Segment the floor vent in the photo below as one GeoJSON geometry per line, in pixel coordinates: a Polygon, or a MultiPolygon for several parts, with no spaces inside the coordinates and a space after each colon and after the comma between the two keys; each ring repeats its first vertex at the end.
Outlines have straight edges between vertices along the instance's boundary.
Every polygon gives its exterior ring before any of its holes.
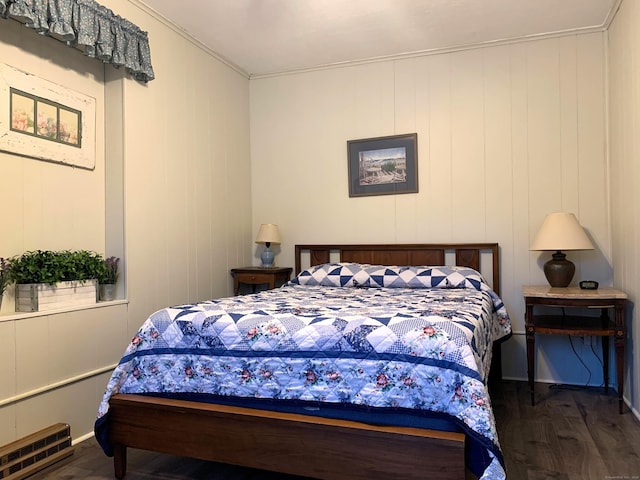
{"type": "Polygon", "coordinates": [[[69,424],[58,423],[0,448],[0,480],[18,480],[23,479],[73,454],[72,442],[69,424]]]}

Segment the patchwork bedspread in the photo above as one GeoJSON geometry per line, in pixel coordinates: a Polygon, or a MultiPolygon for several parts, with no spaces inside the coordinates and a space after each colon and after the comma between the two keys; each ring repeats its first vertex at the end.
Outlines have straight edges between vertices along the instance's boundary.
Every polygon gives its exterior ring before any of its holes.
{"type": "Polygon", "coordinates": [[[481,474],[483,479],[506,478],[486,383],[489,370],[492,343],[510,333],[509,318],[500,300],[488,287],[474,288],[349,288],[294,281],[281,288],[252,295],[211,300],[196,304],[170,307],[154,313],[141,326],[112,375],[98,413],[97,428],[108,417],[109,397],[118,393],[190,393],[360,405],[392,409],[415,409],[433,411],[450,417],[486,449],[486,461],[481,474]]]}

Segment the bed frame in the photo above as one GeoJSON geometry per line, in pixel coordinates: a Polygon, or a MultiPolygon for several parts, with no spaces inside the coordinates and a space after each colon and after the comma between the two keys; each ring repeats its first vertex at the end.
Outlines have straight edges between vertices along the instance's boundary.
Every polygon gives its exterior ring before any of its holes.
{"type": "MultiPolygon", "coordinates": [[[[123,479],[126,474],[127,447],[322,479],[383,479],[387,478],[457,480],[476,478],[465,468],[465,438],[464,434],[406,427],[385,427],[356,422],[261,410],[126,394],[118,394],[110,400],[109,437],[114,447],[114,468],[116,478],[123,479]]],[[[499,251],[497,243],[474,243],[468,244],[328,245],[295,245],[295,273],[308,266],[335,261],[393,265],[452,265],[447,256],[454,256],[456,265],[472,267],[491,278],[493,289],[499,294],[499,251]],[[487,262],[492,274],[485,274],[487,262]]]]}

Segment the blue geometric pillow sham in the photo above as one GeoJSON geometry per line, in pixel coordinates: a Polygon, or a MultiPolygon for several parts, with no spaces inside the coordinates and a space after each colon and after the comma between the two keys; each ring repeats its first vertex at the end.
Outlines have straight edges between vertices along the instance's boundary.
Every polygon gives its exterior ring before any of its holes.
{"type": "Polygon", "coordinates": [[[433,288],[469,288],[477,290],[483,290],[489,287],[480,273],[473,269],[467,267],[449,266],[389,266],[352,263],[328,263],[309,268],[303,271],[290,282],[291,284],[306,285],[312,286],[316,285],[340,287],[433,288]]]}

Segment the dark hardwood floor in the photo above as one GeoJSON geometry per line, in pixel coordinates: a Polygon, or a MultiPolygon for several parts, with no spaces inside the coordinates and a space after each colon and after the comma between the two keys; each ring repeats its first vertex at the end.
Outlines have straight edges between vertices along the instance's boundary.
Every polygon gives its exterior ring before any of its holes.
{"type": "MultiPolygon", "coordinates": [[[[617,395],[612,390],[606,396],[603,389],[551,387],[545,383],[536,385],[536,405],[531,407],[529,389],[525,382],[504,381],[496,384],[492,391],[492,399],[499,432],[499,439],[505,455],[509,480],[640,480],[640,424],[626,407],[623,415],[618,414],[617,395]]],[[[208,479],[241,480],[291,480],[301,478],[290,476],[129,449],[127,480],[201,480],[208,479]]],[[[105,456],[95,440],[91,439],[76,445],[74,456],[33,476],[29,480],[59,479],[65,480],[100,480],[114,479],[112,459],[105,456]]]]}
{"type": "Polygon", "coordinates": [[[492,398],[501,445],[506,459],[508,478],[514,480],[640,480],[640,424],[625,404],[624,414],[619,414],[617,393],[611,389],[606,395],[603,388],[586,388],[536,384],[536,403],[532,407],[529,387],[525,382],[501,382],[493,389],[492,398]]]}

